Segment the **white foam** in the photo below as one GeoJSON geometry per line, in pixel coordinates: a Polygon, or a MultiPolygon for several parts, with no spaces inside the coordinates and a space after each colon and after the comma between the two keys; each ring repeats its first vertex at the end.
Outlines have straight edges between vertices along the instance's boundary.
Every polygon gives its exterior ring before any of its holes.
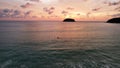
{"type": "Polygon", "coordinates": [[[1,68],[4,68],[11,64],[12,64],[12,60],[8,60],[4,62],[1,66],[1,68]]]}
{"type": "Polygon", "coordinates": [[[25,65],[21,65],[21,67],[19,68],[29,68],[25,65]]]}

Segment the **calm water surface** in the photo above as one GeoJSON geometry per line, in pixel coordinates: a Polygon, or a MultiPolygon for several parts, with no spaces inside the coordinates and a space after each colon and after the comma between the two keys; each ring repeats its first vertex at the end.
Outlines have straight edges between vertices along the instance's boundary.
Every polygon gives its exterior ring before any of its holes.
{"type": "Polygon", "coordinates": [[[100,22],[79,22],[73,23],[55,22],[0,22],[0,68],[120,68],[120,24],[112,24],[100,22]]]}

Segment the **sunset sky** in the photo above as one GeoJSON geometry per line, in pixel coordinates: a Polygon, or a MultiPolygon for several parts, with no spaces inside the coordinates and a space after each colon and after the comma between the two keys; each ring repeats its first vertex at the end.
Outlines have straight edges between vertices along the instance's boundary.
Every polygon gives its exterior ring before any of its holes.
{"type": "Polygon", "coordinates": [[[63,20],[65,18],[73,18],[79,21],[87,21],[92,20],[96,21],[101,20],[99,21],[104,21],[110,18],[115,17],[120,17],[120,0],[0,0],[0,20],[63,20]]]}

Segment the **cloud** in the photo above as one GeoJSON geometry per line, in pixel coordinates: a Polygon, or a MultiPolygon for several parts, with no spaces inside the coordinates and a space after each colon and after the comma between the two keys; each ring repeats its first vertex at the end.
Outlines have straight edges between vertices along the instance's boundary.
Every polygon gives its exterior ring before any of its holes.
{"type": "Polygon", "coordinates": [[[34,2],[39,2],[41,0],[28,0],[34,2]]]}
{"type": "Polygon", "coordinates": [[[83,1],[87,2],[85,1],[91,1],[89,0],[83,0],[83,1]]]}
{"type": "Polygon", "coordinates": [[[120,11],[120,7],[118,7],[116,8],[114,9],[120,11]]]}
{"type": "Polygon", "coordinates": [[[114,17],[120,17],[120,13],[116,14],[110,16],[114,17]]]}
{"type": "Polygon", "coordinates": [[[28,11],[24,13],[24,15],[25,17],[30,15],[32,12],[33,11],[28,11]]]}
{"type": "Polygon", "coordinates": [[[4,14],[5,13],[8,13],[12,11],[12,10],[7,9],[3,9],[4,14]]]}
{"type": "Polygon", "coordinates": [[[44,6],[43,11],[44,11],[48,13],[49,14],[50,14],[54,13],[55,7],[49,7],[51,8],[45,7],[44,6]]]}
{"type": "Polygon", "coordinates": [[[80,13],[75,14],[78,16],[80,16],[80,13]]]}
{"type": "Polygon", "coordinates": [[[93,9],[91,10],[93,11],[98,11],[102,8],[95,8],[93,9]]]}
{"type": "Polygon", "coordinates": [[[32,12],[33,11],[22,12],[24,11],[10,9],[0,9],[0,18],[20,18],[31,17],[29,16],[32,12]]]}
{"type": "Polygon", "coordinates": [[[34,4],[28,3],[25,4],[20,6],[20,7],[24,8],[28,8],[32,6],[34,4]]]}
{"type": "Polygon", "coordinates": [[[24,1],[35,2],[40,2],[40,0],[26,0],[24,1]]]}
{"type": "Polygon", "coordinates": [[[105,1],[104,4],[108,4],[108,6],[111,6],[120,5],[120,1],[118,0],[114,1],[108,1],[110,2],[105,1]]]}
{"type": "Polygon", "coordinates": [[[90,17],[91,12],[89,12],[85,14],[87,15],[85,16],[90,17]]]}
{"type": "Polygon", "coordinates": [[[67,10],[74,10],[74,8],[70,7],[68,7],[67,10]]]}
{"type": "Polygon", "coordinates": [[[64,10],[61,12],[63,15],[67,15],[69,12],[64,10]]]}
{"type": "Polygon", "coordinates": [[[120,5],[120,0],[119,2],[115,2],[111,3],[109,1],[108,5],[109,3],[109,6],[116,5],[120,5]]]}
{"type": "Polygon", "coordinates": [[[4,18],[8,17],[6,18],[13,17],[21,17],[22,15],[21,16],[21,11],[17,10],[9,9],[0,9],[0,18],[4,18]]]}
{"type": "Polygon", "coordinates": [[[18,10],[13,10],[11,13],[12,14],[8,16],[12,17],[22,17],[22,11],[18,10]]]}

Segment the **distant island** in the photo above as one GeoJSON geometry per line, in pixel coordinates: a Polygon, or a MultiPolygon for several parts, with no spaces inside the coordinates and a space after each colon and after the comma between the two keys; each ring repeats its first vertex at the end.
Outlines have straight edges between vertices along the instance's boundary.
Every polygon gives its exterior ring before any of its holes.
{"type": "Polygon", "coordinates": [[[64,22],[75,22],[75,20],[71,18],[67,18],[62,21],[64,22]]]}
{"type": "Polygon", "coordinates": [[[120,23],[120,17],[116,18],[113,18],[108,20],[107,23],[120,23]]]}

